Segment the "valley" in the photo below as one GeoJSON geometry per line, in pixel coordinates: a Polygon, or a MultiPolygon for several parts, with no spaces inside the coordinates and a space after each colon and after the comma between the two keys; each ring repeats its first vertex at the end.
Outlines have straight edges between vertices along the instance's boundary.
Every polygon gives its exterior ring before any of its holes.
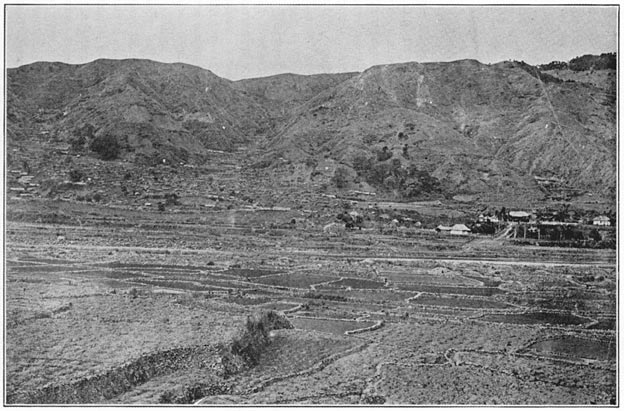
{"type": "Polygon", "coordinates": [[[574,72],[562,64],[539,68],[511,61],[490,65],[471,60],[443,63],[407,63],[372,67],[364,72],[307,76],[285,75],[231,82],[196,66],[136,60],[98,60],[89,64],[38,63],[9,70],[5,186],[5,403],[135,405],[173,404],[404,405],[608,405],[617,403],[618,286],[616,212],[616,130],[613,68],[574,72]]]}
{"type": "MultiPolygon", "coordinates": [[[[9,197],[7,210],[5,287],[6,291],[7,402],[13,404],[42,403],[155,404],[161,403],[260,404],[607,404],[615,400],[616,288],[615,250],[606,249],[577,249],[516,245],[511,239],[473,234],[467,237],[447,236],[427,227],[398,232],[383,220],[367,220],[363,227],[330,234],[323,229],[346,201],[335,196],[318,196],[305,190],[283,193],[281,187],[257,186],[261,178],[234,178],[239,163],[231,159],[244,154],[213,153],[210,162],[218,171],[179,181],[176,200],[160,212],[149,190],[122,202],[110,190],[101,202],[78,201],[70,189],[56,199],[9,197]],[[295,328],[271,331],[270,343],[253,362],[227,371],[227,346],[248,317],[265,310],[281,311],[295,328]],[[262,199],[262,206],[244,200],[248,197],[262,199]],[[191,183],[196,190],[181,190],[191,183]],[[289,200],[300,207],[286,207],[289,200]]],[[[370,214],[369,204],[350,201],[350,209],[370,214]]],[[[433,203],[419,208],[450,209],[458,205],[433,203]]]]}

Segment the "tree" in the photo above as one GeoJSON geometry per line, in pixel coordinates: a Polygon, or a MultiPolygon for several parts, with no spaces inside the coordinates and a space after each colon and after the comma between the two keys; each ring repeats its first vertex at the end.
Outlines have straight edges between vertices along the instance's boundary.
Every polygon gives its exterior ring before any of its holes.
{"type": "Polygon", "coordinates": [[[84,135],[76,135],[71,138],[70,139],[70,146],[73,151],[82,151],[87,140],[86,139],[84,135]]]}
{"type": "Polygon", "coordinates": [[[403,157],[407,159],[409,159],[409,153],[408,149],[409,149],[407,142],[403,147],[402,152],[403,157]]]}
{"type": "Polygon", "coordinates": [[[121,152],[121,146],[118,141],[116,137],[110,134],[104,134],[94,138],[91,142],[89,148],[93,151],[100,155],[103,160],[112,160],[117,158],[121,152]]]}
{"type": "Polygon", "coordinates": [[[393,155],[392,151],[389,150],[387,146],[384,146],[381,151],[378,151],[377,154],[377,160],[380,162],[390,159],[393,155]]]}
{"type": "Polygon", "coordinates": [[[357,172],[363,175],[368,170],[372,167],[373,163],[373,158],[370,158],[364,155],[359,154],[355,156],[352,161],[353,167],[357,172]]]}
{"type": "Polygon", "coordinates": [[[77,182],[81,181],[85,177],[84,173],[80,170],[76,169],[71,169],[69,172],[69,176],[71,181],[73,182],[77,182]]]}
{"type": "Polygon", "coordinates": [[[72,151],[82,151],[87,141],[91,141],[94,137],[96,129],[92,124],[86,123],[79,127],[76,127],[73,131],[73,135],[69,140],[72,151]]]}
{"type": "Polygon", "coordinates": [[[165,201],[165,205],[169,206],[172,205],[179,205],[179,196],[175,193],[167,193],[164,195],[165,201]]]}
{"type": "Polygon", "coordinates": [[[349,174],[346,168],[338,166],[335,170],[334,175],[332,180],[336,186],[336,187],[341,189],[346,187],[348,183],[349,175],[349,174]]]}
{"type": "Polygon", "coordinates": [[[598,242],[602,240],[602,238],[599,232],[595,228],[590,231],[589,236],[591,240],[598,242]]]}

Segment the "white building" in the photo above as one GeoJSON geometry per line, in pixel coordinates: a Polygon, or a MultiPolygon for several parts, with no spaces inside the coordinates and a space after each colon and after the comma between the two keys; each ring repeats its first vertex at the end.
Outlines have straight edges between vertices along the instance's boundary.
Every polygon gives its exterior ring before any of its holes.
{"type": "Polygon", "coordinates": [[[451,227],[451,229],[450,234],[455,235],[468,235],[470,232],[470,230],[466,225],[462,224],[455,224],[455,225],[451,227]]]}
{"type": "Polygon", "coordinates": [[[599,216],[593,219],[593,225],[602,226],[610,226],[611,224],[610,220],[608,217],[604,216],[599,216]]]}

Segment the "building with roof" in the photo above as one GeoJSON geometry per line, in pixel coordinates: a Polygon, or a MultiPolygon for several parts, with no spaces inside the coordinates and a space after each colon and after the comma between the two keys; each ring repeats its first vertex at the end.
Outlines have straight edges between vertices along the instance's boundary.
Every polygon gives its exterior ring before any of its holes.
{"type": "Polygon", "coordinates": [[[456,224],[451,227],[450,234],[455,235],[468,235],[471,231],[466,225],[462,224],[456,224]]]}
{"type": "Polygon", "coordinates": [[[602,215],[601,216],[595,217],[593,220],[593,225],[602,226],[610,226],[611,224],[609,217],[602,215]]]}
{"type": "Polygon", "coordinates": [[[528,222],[530,219],[530,214],[524,211],[510,211],[508,214],[510,220],[516,222],[528,222]]]}

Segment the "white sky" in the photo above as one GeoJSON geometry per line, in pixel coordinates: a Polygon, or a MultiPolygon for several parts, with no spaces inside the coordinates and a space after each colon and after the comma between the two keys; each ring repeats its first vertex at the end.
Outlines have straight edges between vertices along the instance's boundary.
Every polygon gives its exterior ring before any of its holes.
{"type": "Polygon", "coordinates": [[[617,51],[618,8],[614,6],[371,6],[200,6],[196,5],[160,6],[147,5],[137,6],[110,5],[106,6],[45,6],[7,5],[5,9],[5,55],[7,68],[39,61],[60,61],[68,63],[85,63],[100,58],[145,58],[165,62],[183,62],[200,66],[231,80],[290,72],[304,74],[331,72],[361,71],[373,65],[409,61],[430,62],[473,58],[487,64],[513,58],[535,64],[558,60],[568,60],[578,55],[617,51]]]}

